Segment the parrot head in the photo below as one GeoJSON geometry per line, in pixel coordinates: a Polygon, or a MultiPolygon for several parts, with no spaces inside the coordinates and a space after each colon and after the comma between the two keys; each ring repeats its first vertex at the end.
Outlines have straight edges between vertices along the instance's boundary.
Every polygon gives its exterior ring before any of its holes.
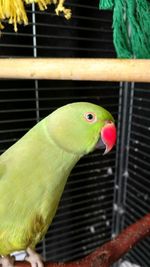
{"type": "Polygon", "coordinates": [[[84,155],[92,151],[97,148],[105,148],[104,154],[108,153],[112,149],[115,144],[116,140],[116,128],[114,124],[114,119],[110,113],[106,110],[100,106],[91,103],[83,102],[78,102],[66,105],[54,111],[51,115],[47,117],[47,124],[48,133],[56,144],[63,149],[68,152],[76,154],[84,155]]]}

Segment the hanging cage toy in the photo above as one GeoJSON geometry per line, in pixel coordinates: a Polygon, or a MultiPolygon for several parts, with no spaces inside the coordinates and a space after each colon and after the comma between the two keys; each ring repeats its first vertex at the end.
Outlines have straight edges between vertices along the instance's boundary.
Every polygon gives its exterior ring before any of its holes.
{"type": "Polygon", "coordinates": [[[150,5],[150,1],[146,0],[137,0],[139,1],[131,0],[126,1],[122,0],[99,0],[99,8],[103,10],[113,10],[113,34],[114,44],[118,58],[150,58],[150,5]]]}
{"type": "Polygon", "coordinates": [[[28,19],[25,7],[30,4],[36,3],[41,11],[46,10],[48,5],[53,4],[56,6],[55,11],[55,12],[58,16],[61,11],[63,13],[65,18],[68,19],[71,17],[71,10],[64,7],[64,4],[65,0],[0,0],[0,29],[2,30],[4,28],[3,21],[8,21],[9,24],[13,24],[14,26],[14,31],[17,32],[17,24],[22,24],[27,25],[28,23],[28,19]]]}
{"type": "MultiPolygon", "coordinates": [[[[113,10],[113,34],[114,44],[118,58],[150,58],[150,36],[149,32],[150,26],[150,2],[147,0],[137,0],[139,1],[131,0],[126,1],[122,0],[99,0],[99,8],[105,10],[113,10]]],[[[26,6],[33,3],[37,4],[41,11],[47,9],[48,5],[54,4],[56,6],[55,11],[56,15],[58,15],[62,12],[67,20],[71,18],[71,10],[64,6],[65,0],[0,0],[0,29],[2,30],[4,27],[4,21],[14,25],[14,31],[17,32],[17,24],[21,24],[28,25],[28,19],[26,11],[26,6]]]]}

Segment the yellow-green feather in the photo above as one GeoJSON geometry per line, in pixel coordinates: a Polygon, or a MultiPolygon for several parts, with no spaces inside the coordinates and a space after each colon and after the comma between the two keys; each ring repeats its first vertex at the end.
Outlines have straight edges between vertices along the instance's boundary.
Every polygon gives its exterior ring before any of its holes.
{"type": "Polygon", "coordinates": [[[54,216],[61,196],[67,179],[72,169],[81,156],[93,150],[99,137],[101,128],[105,125],[105,120],[113,120],[111,114],[102,108],[89,103],[75,103],[61,108],[47,117],[30,130],[27,134],[0,156],[0,255],[6,255],[17,250],[24,250],[29,246],[34,248],[37,243],[45,234],[54,216]],[[89,125],[84,118],[84,113],[92,111],[97,115],[97,123],[89,125]]]}
{"type": "Polygon", "coordinates": [[[42,238],[46,231],[54,216],[63,190],[68,176],[71,170],[79,158],[79,156],[65,152],[56,145],[47,135],[44,123],[42,122],[36,126],[19,141],[4,153],[0,158],[0,171],[1,175],[0,180],[0,254],[5,255],[17,250],[21,250],[25,249],[29,246],[34,247],[38,241],[42,238]]]}

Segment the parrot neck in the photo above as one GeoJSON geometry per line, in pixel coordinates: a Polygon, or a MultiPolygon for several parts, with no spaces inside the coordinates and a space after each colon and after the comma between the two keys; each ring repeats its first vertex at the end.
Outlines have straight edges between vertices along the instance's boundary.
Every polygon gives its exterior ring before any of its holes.
{"type": "Polygon", "coordinates": [[[56,179],[58,183],[62,183],[62,185],[65,184],[68,177],[71,171],[76,164],[82,156],[82,155],[70,152],[67,151],[60,147],[51,137],[47,130],[46,125],[45,123],[44,126],[44,130],[45,136],[47,140],[47,155],[48,161],[52,163],[53,164],[48,163],[52,169],[52,172],[55,173],[56,179]],[[50,159],[49,157],[50,155],[50,159]]]}
{"type": "MultiPolygon", "coordinates": [[[[42,164],[41,165],[40,171],[42,172],[41,189],[45,184],[44,199],[46,200],[39,204],[40,206],[41,213],[44,214],[45,218],[47,220],[47,225],[49,225],[55,213],[58,206],[59,201],[63,192],[67,179],[70,174],[71,171],[75,165],[81,157],[79,154],[76,154],[70,153],[66,151],[61,148],[56,144],[48,133],[46,128],[44,124],[43,126],[44,126],[41,132],[41,139],[45,138],[45,143],[43,147],[43,142],[41,142],[40,157],[45,158],[43,162],[39,161],[40,162],[36,164],[38,165],[42,164]],[[42,157],[42,153],[45,155],[42,157]],[[43,133],[44,131],[44,135],[43,137],[43,133]]],[[[38,137],[40,133],[38,131],[38,137]]],[[[39,185],[38,183],[38,187],[39,189],[39,185]]]]}
{"type": "Polygon", "coordinates": [[[77,162],[83,155],[82,155],[75,153],[70,152],[65,150],[58,145],[53,139],[50,134],[47,133],[47,129],[44,130],[46,130],[45,133],[47,137],[47,140],[51,149],[53,148],[54,154],[55,162],[58,168],[58,166],[63,166],[68,168],[70,165],[73,169],[74,166],[77,162]]]}

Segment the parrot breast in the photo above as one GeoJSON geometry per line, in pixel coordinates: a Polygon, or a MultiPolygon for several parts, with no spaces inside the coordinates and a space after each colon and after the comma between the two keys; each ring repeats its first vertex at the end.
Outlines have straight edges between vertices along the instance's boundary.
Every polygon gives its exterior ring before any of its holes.
{"type": "Polygon", "coordinates": [[[36,126],[13,146],[4,153],[0,158],[0,170],[2,170],[0,180],[0,193],[1,197],[0,206],[0,255],[7,255],[15,251],[25,250],[29,247],[34,248],[37,243],[43,238],[55,214],[68,177],[73,167],[79,159],[79,155],[70,154],[64,151],[53,142],[50,137],[48,139],[43,126],[38,129],[38,132],[36,126]]]}

